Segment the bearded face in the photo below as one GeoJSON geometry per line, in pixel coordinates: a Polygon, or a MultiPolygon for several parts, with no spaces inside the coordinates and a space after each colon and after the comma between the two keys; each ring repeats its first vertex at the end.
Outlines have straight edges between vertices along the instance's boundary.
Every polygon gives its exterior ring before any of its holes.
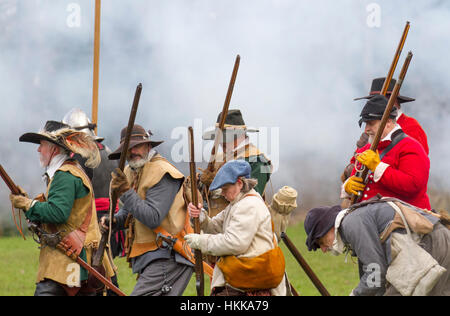
{"type": "Polygon", "coordinates": [[[50,163],[53,157],[58,153],[57,146],[50,142],[43,140],[40,141],[40,145],[38,148],[40,163],[40,164],[42,168],[46,168],[50,163]]]}
{"type": "Polygon", "coordinates": [[[130,149],[128,155],[128,161],[131,168],[136,169],[140,168],[147,162],[150,149],[150,145],[147,143],[142,143],[144,144],[137,145],[131,148],[130,149]]]}

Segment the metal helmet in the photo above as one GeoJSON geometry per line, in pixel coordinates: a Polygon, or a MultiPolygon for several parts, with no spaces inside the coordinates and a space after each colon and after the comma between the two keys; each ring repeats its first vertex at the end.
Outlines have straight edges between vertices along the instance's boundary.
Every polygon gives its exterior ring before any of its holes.
{"type": "Polygon", "coordinates": [[[81,109],[77,108],[74,108],[68,112],[63,118],[62,122],[69,125],[73,128],[81,131],[93,137],[95,140],[100,142],[105,139],[94,134],[94,130],[96,126],[95,124],[91,123],[91,121],[85,113],[81,109]]]}

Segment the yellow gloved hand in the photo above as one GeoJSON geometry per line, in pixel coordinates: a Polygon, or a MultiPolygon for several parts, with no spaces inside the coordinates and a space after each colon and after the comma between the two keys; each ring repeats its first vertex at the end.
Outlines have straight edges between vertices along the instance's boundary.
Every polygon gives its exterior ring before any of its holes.
{"type": "Polygon", "coordinates": [[[363,191],[365,187],[365,185],[361,177],[353,176],[346,181],[344,189],[349,194],[353,194],[358,195],[358,191],[363,191]]]}
{"type": "Polygon", "coordinates": [[[111,187],[112,191],[116,191],[118,194],[120,196],[131,188],[126,176],[119,168],[116,168],[111,174],[112,179],[111,182],[111,187]]]}
{"type": "Polygon", "coordinates": [[[369,149],[356,157],[357,160],[368,168],[373,172],[374,172],[376,168],[379,164],[381,160],[379,155],[378,150],[375,152],[369,149]]]}
{"type": "Polygon", "coordinates": [[[21,209],[25,211],[28,211],[31,206],[33,200],[25,196],[19,195],[10,194],[10,196],[9,197],[14,207],[14,208],[21,209]]]}

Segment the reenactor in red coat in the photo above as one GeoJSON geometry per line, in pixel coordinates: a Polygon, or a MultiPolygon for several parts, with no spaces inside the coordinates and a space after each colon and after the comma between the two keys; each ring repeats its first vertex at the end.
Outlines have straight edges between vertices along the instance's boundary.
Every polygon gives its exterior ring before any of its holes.
{"type": "Polygon", "coordinates": [[[341,198],[346,198],[363,190],[361,202],[379,194],[384,197],[394,197],[420,208],[431,209],[427,191],[427,186],[429,175],[430,161],[423,147],[418,141],[407,135],[396,122],[397,110],[394,108],[383,132],[376,152],[370,150],[370,144],[375,136],[388,101],[385,96],[377,95],[368,100],[361,113],[360,126],[365,122],[365,131],[369,137],[368,144],[358,150],[350,162],[355,164],[350,177],[342,185],[341,198]],[[366,166],[370,170],[368,184],[364,185],[363,180],[355,175],[356,171],[361,168],[361,164],[366,166]]]}
{"type": "MultiPolygon", "coordinates": [[[[416,99],[405,96],[399,95],[394,105],[397,110],[396,122],[407,135],[417,140],[423,147],[427,155],[429,155],[429,148],[427,140],[427,136],[421,125],[419,123],[415,118],[408,116],[401,111],[401,104],[414,101],[416,99]]],[[[369,95],[364,97],[356,98],[353,100],[369,99],[376,95],[380,94],[385,79],[385,77],[373,79],[369,95]]],[[[368,138],[366,133],[363,133],[357,143],[357,151],[367,144],[368,138]]],[[[341,177],[343,182],[350,176],[354,166],[350,163],[345,169],[341,177]]],[[[397,80],[392,79],[385,97],[389,98],[397,80]]]]}

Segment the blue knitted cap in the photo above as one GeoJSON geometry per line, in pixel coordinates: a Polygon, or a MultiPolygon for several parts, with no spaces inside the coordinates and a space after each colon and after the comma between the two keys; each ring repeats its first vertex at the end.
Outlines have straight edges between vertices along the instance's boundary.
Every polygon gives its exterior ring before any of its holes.
{"type": "Polygon", "coordinates": [[[226,163],[220,168],[215,177],[209,188],[210,192],[216,190],[220,188],[226,184],[233,184],[237,182],[238,178],[242,176],[246,178],[250,178],[251,172],[251,168],[249,163],[244,160],[238,159],[240,160],[233,160],[226,163]]]}

